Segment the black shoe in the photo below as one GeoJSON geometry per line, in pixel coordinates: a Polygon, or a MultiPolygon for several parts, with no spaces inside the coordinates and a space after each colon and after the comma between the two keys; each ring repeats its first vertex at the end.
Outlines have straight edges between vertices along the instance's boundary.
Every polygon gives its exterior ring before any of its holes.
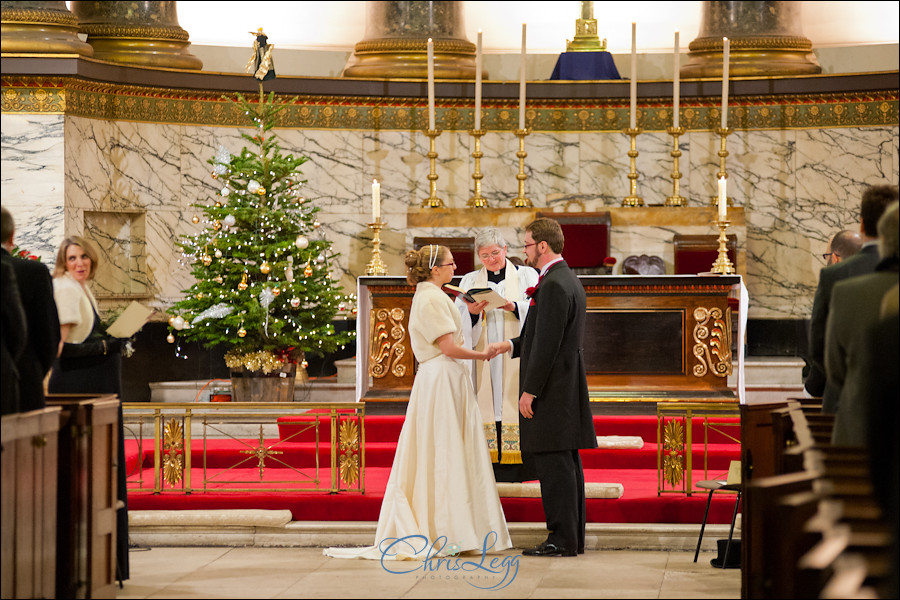
{"type": "Polygon", "coordinates": [[[577,552],[573,550],[568,550],[549,542],[545,542],[529,549],[523,550],[522,554],[526,556],[568,557],[577,556],[577,552]]]}
{"type": "Polygon", "coordinates": [[[582,547],[577,550],[577,554],[583,554],[585,553],[585,549],[582,547]]]}

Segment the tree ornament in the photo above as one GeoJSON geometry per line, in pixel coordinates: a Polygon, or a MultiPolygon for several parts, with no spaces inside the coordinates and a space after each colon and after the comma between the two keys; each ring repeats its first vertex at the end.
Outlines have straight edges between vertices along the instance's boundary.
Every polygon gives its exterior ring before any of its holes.
{"type": "Polygon", "coordinates": [[[247,274],[246,272],[242,274],[242,279],[240,283],[238,284],[238,288],[240,291],[244,291],[248,288],[247,279],[247,274]]]}
{"type": "Polygon", "coordinates": [[[268,262],[264,261],[260,267],[260,271],[264,274],[268,274],[270,272],[271,268],[268,262]]]}
{"type": "Polygon", "coordinates": [[[228,214],[223,220],[223,224],[228,227],[230,227],[234,226],[236,222],[236,218],[232,215],[228,214]]]}
{"type": "Polygon", "coordinates": [[[296,297],[292,297],[290,301],[290,305],[294,308],[295,308],[299,307],[300,303],[300,299],[296,297]]]}
{"type": "Polygon", "coordinates": [[[325,262],[325,258],[323,254],[322,256],[321,254],[316,257],[315,262],[318,264],[322,264],[325,262]]]}
{"type": "Polygon", "coordinates": [[[180,316],[175,316],[173,320],[172,326],[177,330],[181,330],[184,328],[185,322],[184,318],[180,316]]]}
{"type": "Polygon", "coordinates": [[[220,276],[216,276],[213,280],[217,283],[221,284],[223,283],[223,279],[222,276],[218,275],[220,276]]]}
{"type": "Polygon", "coordinates": [[[166,339],[167,341],[167,342],[171,344],[175,342],[175,338],[173,334],[169,333],[166,339]]]}
{"type": "Polygon", "coordinates": [[[244,338],[245,337],[247,333],[243,326],[237,331],[237,335],[242,338],[244,338]]]}
{"type": "Polygon", "coordinates": [[[214,172],[211,172],[211,177],[214,179],[218,179],[218,174],[216,171],[212,171],[214,172]]]}
{"type": "Polygon", "coordinates": [[[306,249],[309,245],[309,240],[305,236],[301,235],[296,238],[295,243],[296,247],[301,250],[306,249]]]}
{"type": "Polygon", "coordinates": [[[272,289],[272,293],[276,296],[279,296],[281,292],[280,288],[279,287],[275,287],[272,289]]]}
{"type": "Polygon", "coordinates": [[[214,254],[216,258],[221,258],[223,255],[222,251],[220,249],[216,249],[214,254]]]}
{"type": "Polygon", "coordinates": [[[194,215],[191,219],[192,223],[197,224],[200,222],[200,218],[196,215],[194,215]]]}
{"type": "Polygon", "coordinates": [[[317,221],[314,221],[313,223],[313,227],[316,229],[320,228],[321,227],[321,223],[317,221]]]}
{"type": "Polygon", "coordinates": [[[231,189],[227,186],[225,186],[220,192],[221,197],[226,197],[231,193],[231,189]]]}
{"type": "Polygon", "coordinates": [[[304,369],[306,369],[308,366],[308,362],[304,359],[301,363],[301,367],[304,369]]]}
{"type": "Polygon", "coordinates": [[[309,277],[313,274],[313,270],[309,262],[308,262],[304,269],[304,276],[309,277]]]}
{"type": "Polygon", "coordinates": [[[201,259],[203,264],[206,266],[210,265],[212,261],[212,257],[207,254],[204,254],[201,259]]]}
{"type": "Polygon", "coordinates": [[[216,230],[217,231],[221,229],[222,225],[220,221],[216,220],[214,220],[213,225],[214,230],[216,230]]]}
{"type": "Polygon", "coordinates": [[[221,208],[223,206],[221,202],[220,201],[216,201],[214,205],[217,208],[221,208]]]}
{"type": "Polygon", "coordinates": [[[247,185],[247,191],[251,193],[257,193],[262,186],[256,181],[251,179],[247,185]]]}

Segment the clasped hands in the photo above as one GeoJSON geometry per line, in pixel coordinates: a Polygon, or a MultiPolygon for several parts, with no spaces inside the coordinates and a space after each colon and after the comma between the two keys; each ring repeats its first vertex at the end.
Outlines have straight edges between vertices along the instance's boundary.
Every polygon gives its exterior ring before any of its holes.
{"type": "Polygon", "coordinates": [[[489,344],[486,348],[484,352],[485,355],[484,360],[489,360],[505,352],[511,351],[511,344],[507,340],[502,342],[497,342],[489,344]]]}

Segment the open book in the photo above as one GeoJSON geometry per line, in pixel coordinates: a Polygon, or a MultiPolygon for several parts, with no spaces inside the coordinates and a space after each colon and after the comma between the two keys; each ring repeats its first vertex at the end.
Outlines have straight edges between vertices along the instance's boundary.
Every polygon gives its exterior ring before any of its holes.
{"type": "Polygon", "coordinates": [[[155,310],[133,301],[108,328],[107,332],[110,336],[118,338],[129,338],[139,331],[147,321],[155,310]]]}
{"type": "Polygon", "coordinates": [[[484,301],[488,302],[485,308],[487,310],[499,308],[506,305],[509,301],[490,288],[473,288],[467,291],[451,284],[444,284],[443,289],[464,300],[471,303],[476,303],[484,301]]]}

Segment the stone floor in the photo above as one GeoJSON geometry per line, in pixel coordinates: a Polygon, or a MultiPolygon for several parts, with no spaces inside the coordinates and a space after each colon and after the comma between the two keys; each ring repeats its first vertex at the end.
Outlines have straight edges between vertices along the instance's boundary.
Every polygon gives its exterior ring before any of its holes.
{"type": "Polygon", "coordinates": [[[199,547],[164,547],[134,548],[130,554],[131,577],[117,593],[117,598],[437,598],[445,597],[500,598],[740,598],[741,574],[739,569],[720,570],[709,566],[714,553],[703,551],[697,563],[693,563],[693,551],[627,551],[589,550],[583,555],[570,558],[544,558],[526,557],[512,550],[492,555],[463,557],[472,564],[466,571],[434,561],[416,562],[396,562],[385,567],[378,561],[332,559],[324,556],[320,548],[199,547]],[[490,573],[491,560],[495,566],[490,573]]]}

